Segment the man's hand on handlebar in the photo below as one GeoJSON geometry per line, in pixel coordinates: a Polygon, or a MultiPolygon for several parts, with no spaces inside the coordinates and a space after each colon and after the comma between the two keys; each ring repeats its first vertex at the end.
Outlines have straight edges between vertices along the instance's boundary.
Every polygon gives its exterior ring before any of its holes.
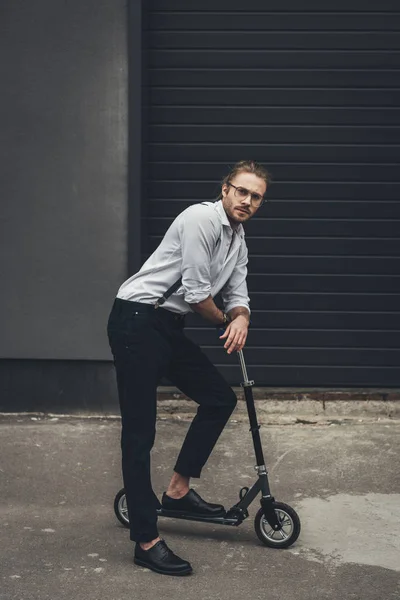
{"type": "Polygon", "coordinates": [[[224,333],[220,337],[220,339],[226,339],[224,346],[228,354],[232,353],[234,351],[238,351],[242,350],[245,345],[247,337],[248,331],[249,321],[247,317],[242,315],[238,315],[226,328],[224,333]]]}

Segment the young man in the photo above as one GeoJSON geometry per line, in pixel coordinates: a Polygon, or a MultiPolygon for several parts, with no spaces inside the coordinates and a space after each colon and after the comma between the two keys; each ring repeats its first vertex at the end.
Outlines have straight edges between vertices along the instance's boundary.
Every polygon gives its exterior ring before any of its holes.
{"type": "Polygon", "coordinates": [[[108,336],[115,364],[122,423],[121,445],[123,477],[130,523],[130,539],[135,542],[134,562],[162,574],[183,575],[191,573],[192,565],[174,554],[158,535],[156,511],[160,504],[152,488],[150,476],[150,452],[154,442],[156,418],[156,390],[161,377],[165,376],[184,393],[199,404],[197,413],[190,427],[177,460],[169,487],[162,497],[162,508],[206,515],[220,515],[224,513],[223,506],[206,502],[189,486],[190,477],[198,477],[236,404],[236,397],[231,388],[198,346],[183,334],[185,314],[194,311],[213,324],[227,327],[221,338],[228,353],[241,350],[245,344],[248,330],[250,310],[246,283],[248,254],[242,224],[255,214],[263,202],[269,179],[268,171],[253,161],[243,161],[236,164],[223,181],[219,201],[194,204],[177,216],[159,246],[138,272],[123,283],[118,292],[108,322],[108,336]],[[215,305],[213,298],[220,290],[224,304],[224,313],[215,305]]]}

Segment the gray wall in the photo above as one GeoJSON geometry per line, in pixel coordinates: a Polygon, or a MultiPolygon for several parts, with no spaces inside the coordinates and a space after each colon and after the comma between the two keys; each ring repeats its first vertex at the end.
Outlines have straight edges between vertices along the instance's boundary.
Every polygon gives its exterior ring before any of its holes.
{"type": "Polygon", "coordinates": [[[0,98],[1,164],[0,193],[0,317],[1,321],[0,358],[104,360],[111,359],[105,330],[107,317],[118,287],[127,275],[127,79],[126,5],[122,0],[37,0],[30,2],[19,0],[2,0],[0,12],[1,92],[0,98]]]}

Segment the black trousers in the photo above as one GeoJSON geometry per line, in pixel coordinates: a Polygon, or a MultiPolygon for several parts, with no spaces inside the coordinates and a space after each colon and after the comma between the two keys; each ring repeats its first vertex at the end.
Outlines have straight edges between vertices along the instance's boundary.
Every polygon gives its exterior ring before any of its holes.
{"type": "Polygon", "coordinates": [[[146,542],[158,537],[156,509],[161,505],[152,488],[150,473],[150,452],[154,443],[156,428],[156,390],[161,377],[165,376],[184,393],[199,404],[197,413],[191,424],[173,470],[184,476],[198,477],[236,404],[236,395],[215,367],[197,345],[184,335],[184,318],[162,308],[156,309],[151,305],[124,300],[116,298],[109,317],[107,331],[116,371],[122,426],[121,440],[123,477],[130,523],[130,537],[133,541],[146,542]]]}

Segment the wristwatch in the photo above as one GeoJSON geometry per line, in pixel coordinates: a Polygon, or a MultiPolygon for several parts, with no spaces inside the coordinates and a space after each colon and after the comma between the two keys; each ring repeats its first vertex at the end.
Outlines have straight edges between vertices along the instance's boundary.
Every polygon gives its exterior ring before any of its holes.
{"type": "Polygon", "coordinates": [[[223,313],[223,320],[221,324],[217,325],[217,328],[224,327],[226,327],[232,320],[228,314],[224,312],[223,313]]]}

